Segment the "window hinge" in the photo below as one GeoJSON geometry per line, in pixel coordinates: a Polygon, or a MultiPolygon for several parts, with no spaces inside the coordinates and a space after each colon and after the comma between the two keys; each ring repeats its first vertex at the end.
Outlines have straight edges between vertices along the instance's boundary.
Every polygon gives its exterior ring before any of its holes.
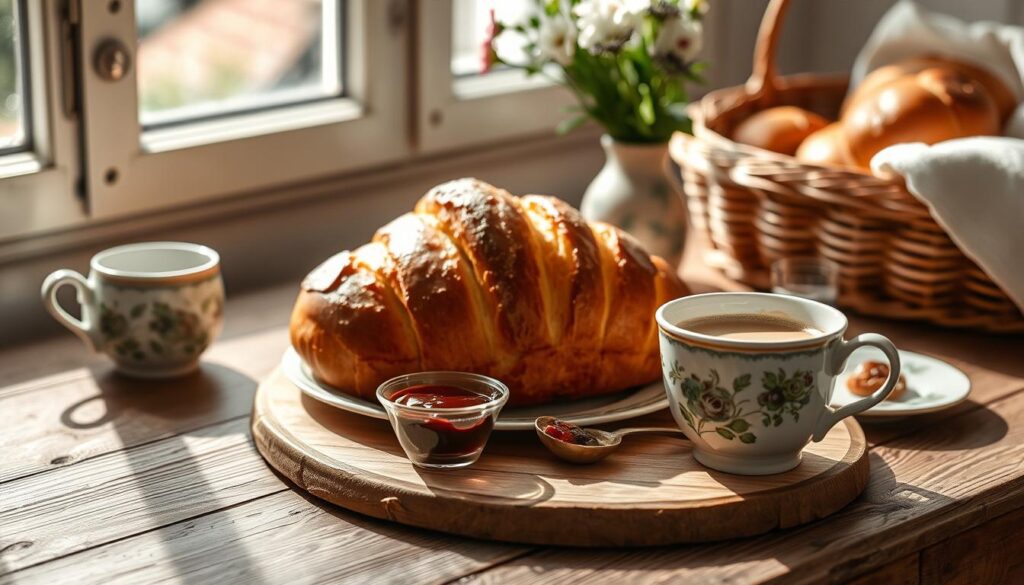
{"type": "Polygon", "coordinates": [[[79,113],[79,90],[78,85],[80,77],[78,73],[80,42],[81,0],[64,0],[60,4],[60,14],[61,94],[63,113],[67,119],[76,119],[79,113]]]}
{"type": "Polygon", "coordinates": [[[407,20],[409,6],[406,0],[390,0],[388,7],[388,26],[392,34],[401,34],[405,27],[407,20]]]}

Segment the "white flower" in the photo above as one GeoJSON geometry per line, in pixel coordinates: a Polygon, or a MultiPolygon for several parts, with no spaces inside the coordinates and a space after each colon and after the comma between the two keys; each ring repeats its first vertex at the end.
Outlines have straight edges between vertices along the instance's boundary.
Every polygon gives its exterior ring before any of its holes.
{"type": "Polygon", "coordinates": [[[618,47],[630,38],[640,21],[640,13],[633,10],[637,7],[622,0],[585,0],[574,7],[574,13],[578,18],[579,42],[580,46],[592,52],[597,52],[604,49],[618,47]]]}
{"type": "Polygon", "coordinates": [[[538,12],[537,8],[530,2],[494,2],[490,5],[494,7],[496,20],[509,28],[517,26],[528,26],[532,17],[537,16],[538,12]]]}
{"type": "Polygon", "coordinates": [[[661,0],[624,0],[624,5],[626,10],[634,14],[640,14],[651,9],[661,2],[661,0]]]}
{"type": "Polygon", "coordinates": [[[686,12],[699,14],[702,15],[707,13],[709,9],[709,3],[705,0],[683,0],[683,7],[686,12]]]}
{"type": "Polygon", "coordinates": [[[686,17],[676,17],[667,19],[662,23],[651,52],[654,57],[665,58],[677,66],[681,66],[694,60],[702,47],[702,26],[700,22],[686,17]]]}
{"type": "Polygon", "coordinates": [[[498,57],[503,61],[507,63],[521,63],[530,59],[525,47],[529,41],[529,37],[521,32],[510,29],[506,29],[494,39],[493,46],[498,57]]]}
{"type": "Polygon", "coordinates": [[[577,36],[577,31],[571,20],[566,15],[559,13],[549,17],[542,17],[540,22],[538,43],[537,44],[541,57],[550,59],[563,66],[567,66],[571,64],[575,55],[577,36]]]}

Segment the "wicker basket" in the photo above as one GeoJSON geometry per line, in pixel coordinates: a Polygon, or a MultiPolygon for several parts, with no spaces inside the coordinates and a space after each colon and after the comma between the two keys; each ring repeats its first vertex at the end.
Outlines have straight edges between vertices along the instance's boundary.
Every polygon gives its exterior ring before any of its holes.
{"type": "Polygon", "coordinates": [[[763,289],[768,287],[768,268],[774,260],[785,257],[817,255],[833,260],[839,267],[839,305],[864,314],[892,318],[923,320],[943,325],[1003,332],[1024,332],[1024,316],[988,275],[962,253],[929,213],[899,182],[878,178],[853,170],[804,164],[791,157],[736,143],[729,139],[736,124],[758,110],[779,105],[796,105],[835,119],[847,90],[847,79],[812,75],[777,77],[773,58],[781,22],[789,0],[772,0],[760,28],[753,74],[746,85],[714,91],[690,107],[695,136],[677,134],[671,142],[671,154],[681,168],[693,231],[708,238],[706,261],[735,279],[763,289]]]}

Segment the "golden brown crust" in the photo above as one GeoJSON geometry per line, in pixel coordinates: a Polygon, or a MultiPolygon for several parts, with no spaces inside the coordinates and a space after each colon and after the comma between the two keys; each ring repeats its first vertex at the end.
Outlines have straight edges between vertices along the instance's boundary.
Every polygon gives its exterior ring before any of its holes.
{"type": "Polygon", "coordinates": [[[477,180],[465,179],[436,187],[421,199],[414,211],[380,229],[371,244],[332,257],[306,277],[291,322],[292,344],[321,381],[371,400],[377,385],[392,376],[415,371],[446,369],[472,371],[494,376],[510,386],[512,404],[529,404],[609,393],[657,379],[659,368],[657,336],[653,315],[659,305],[687,292],[673,270],[659,258],[651,258],[633,238],[609,225],[586,223],[575,209],[552,197],[534,196],[518,198],[477,180]]]}
{"type": "Polygon", "coordinates": [[[377,244],[368,244],[353,252],[343,252],[328,260],[307,277],[293,311],[290,330],[292,344],[317,376],[330,385],[347,390],[364,398],[372,399],[380,379],[420,368],[419,349],[402,306],[389,286],[380,279],[378,266],[365,261],[381,255],[377,244]]]}
{"type": "Polygon", "coordinates": [[[591,225],[597,240],[602,243],[600,250],[608,302],[605,328],[599,363],[597,385],[602,388],[624,388],[643,383],[657,377],[660,366],[656,324],[652,317],[661,304],[683,295],[686,291],[675,274],[660,258],[655,260],[647,254],[633,237],[612,226],[598,222],[591,225]]]}
{"type": "Polygon", "coordinates": [[[810,135],[829,124],[828,120],[812,112],[793,106],[778,106],[757,112],[739,124],[735,130],[733,137],[737,142],[788,155],[795,155],[799,146],[810,135]]]}
{"type": "Polygon", "coordinates": [[[843,134],[854,162],[860,167],[869,167],[872,156],[888,146],[909,142],[922,142],[929,144],[966,136],[998,134],[1000,129],[1000,110],[987,88],[958,68],[950,66],[927,66],[928,61],[913,61],[881,68],[871,74],[850,98],[842,117],[843,134]]]}
{"type": "Polygon", "coordinates": [[[797,151],[796,158],[802,162],[813,164],[822,164],[846,167],[856,167],[846,142],[841,123],[835,122],[817,131],[806,138],[797,151]]]}
{"type": "Polygon", "coordinates": [[[520,205],[533,227],[533,237],[542,274],[546,275],[541,289],[545,299],[553,352],[540,353],[527,359],[538,363],[536,369],[539,379],[523,380],[522,387],[539,389],[560,396],[578,396],[587,392],[596,382],[592,360],[600,351],[604,325],[604,312],[595,308],[605,306],[605,293],[597,242],[589,227],[576,210],[558,199],[542,196],[532,195],[520,198],[520,205]],[[541,362],[546,360],[559,366],[545,368],[541,362]]]}
{"type": "Polygon", "coordinates": [[[984,68],[961,61],[934,55],[927,55],[880,67],[871,72],[857,88],[844,105],[844,110],[848,109],[862,97],[874,95],[878,89],[897,78],[915,74],[930,68],[950,69],[959,72],[980,84],[994,100],[999,113],[1000,125],[1009,118],[1018,105],[1017,100],[1005,82],[984,68]]]}
{"type": "Polygon", "coordinates": [[[1018,106],[1018,101],[1007,85],[995,75],[983,68],[962,62],[948,59],[936,58],[935,61],[940,64],[944,63],[979,83],[988,93],[992,98],[999,112],[1000,126],[1011,116],[1018,106]]]}
{"type": "Polygon", "coordinates": [[[590,228],[577,211],[567,204],[553,197],[530,195],[519,200],[535,229],[535,239],[538,243],[538,257],[547,277],[543,288],[549,292],[548,313],[555,343],[565,342],[583,347],[599,346],[603,328],[602,314],[593,308],[605,305],[605,297],[598,245],[590,228]]]}
{"type": "Polygon", "coordinates": [[[997,134],[1000,129],[998,108],[994,100],[981,84],[958,72],[940,68],[931,68],[920,72],[917,77],[920,85],[928,89],[949,108],[956,125],[956,131],[959,137],[997,134]]]}
{"type": "Polygon", "coordinates": [[[442,370],[470,369],[479,370],[488,368],[494,360],[486,321],[477,318],[480,311],[470,286],[474,276],[457,248],[446,235],[423,223],[418,215],[406,214],[380,229],[372,240],[384,246],[394,269],[389,284],[405,307],[417,336],[421,359],[433,369],[442,370]]]}
{"type": "Polygon", "coordinates": [[[500,356],[502,348],[510,353],[525,352],[550,345],[539,284],[540,276],[532,245],[530,228],[511,195],[505,191],[474,179],[459,179],[431,189],[417,204],[415,210],[416,214],[435,217],[435,227],[448,235],[471,263],[484,298],[490,303],[490,315],[495,316],[496,346],[500,356]]]}

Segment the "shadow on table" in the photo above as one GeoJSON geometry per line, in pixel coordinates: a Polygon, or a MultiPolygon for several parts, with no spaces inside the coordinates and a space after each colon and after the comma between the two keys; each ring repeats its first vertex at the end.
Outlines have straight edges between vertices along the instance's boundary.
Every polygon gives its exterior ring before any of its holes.
{"type": "MultiPolygon", "coordinates": [[[[525,551],[525,545],[478,539],[454,535],[433,530],[415,527],[374,517],[350,510],[323,500],[306,492],[270,466],[272,472],[295,493],[311,505],[341,522],[362,530],[368,531],[390,540],[413,545],[423,555],[429,556],[433,550],[457,550],[459,555],[476,560],[482,565],[490,564],[500,555],[507,555],[511,547],[522,547],[525,551]]],[[[342,556],[339,560],[339,564],[356,563],[353,559],[342,556]]],[[[410,576],[407,582],[415,582],[414,578],[410,576]]]]}
{"type": "MultiPolygon", "coordinates": [[[[487,464],[487,449],[478,463],[467,469],[435,470],[412,468],[424,486],[433,493],[444,493],[447,498],[487,498],[506,501],[511,499],[526,505],[540,503],[550,498],[554,492],[552,486],[542,478],[528,472],[513,474],[489,474],[487,464]]],[[[405,460],[406,456],[398,442],[388,421],[376,419],[339,410],[303,395],[301,401],[304,408],[313,420],[333,432],[349,440],[396,459],[405,460]]],[[[501,442],[496,436],[492,434],[491,442],[501,442]]]]}
{"type": "Polygon", "coordinates": [[[216,407],[226,386],[251,384],[255,390],[255,383],[235,371],[216,364],[205,363],[200,370],[188,376],[172,380],[143,380],[124,377],[107,368],[102,368],[93,372],[95,383],[100,390],[99,394],[86,398],[68,407],[61,415],[61,423],[72,429],[89,429],[112,423],[125,444],[134,445],[139,434],[137,424],[141,417],[168,420],[193,418],[216,407]],[[92,402],[103,407],[102,416],[94,416],[92,402]]]}
{"type": "Polygon", "coordinates": [[[986,406],[968,400],[964,405],[964,412],[958,416],[939,417],[943,413],[935,413],[936,418],[908,421],[908,425],[913,425],[913,432],[903,434],[884,444],[885,448],[908,449],[923,451],[967,451],[988,446],[998,442],[1006,436],[1009,430],[1007,421],[999,414],[986,406]]]}
{"type": "MultiPolygon", "coordinates": [[[[165,527],[211,511],[209,503],[219,500],[218,488],[208,482],[197,460],[190,452],[187,437],[200,434],[206,437],[226,436],[238,431],[220,412],[238,412],[237,404],[229,409],[229,404],[241,399],[250,404],[257,386],[254,380],[232,369],[204,361],[200,370],[191,375],[171,380],[141,380],[124,377],[108,369],[92,371],[100,393],[70,406],[61,414],[61,423],[72,429],[87,429],[110,424],[123,444],[131,446],[122,452],[127,460],[149,516],[148,526],[165,527]],[[155,461],[144,445],[150,441],[161,441],[163,454],[181,454],[179,459],[155,461]],[[185,420],[195,420],[196,428],[180,427],[185,420]],[[96,401],[104,408],[101,416],[95,416],[96,401]],[[181,481],[174,486],[167,481],[170,475],[181,481]],[[166,427],[166,435],[153,430],[166,427]]],[[[220,529],[217,545],[223,562],[237,563],[251,584],[265,582],[256,565],[250,558],[242,540],[226,522],[220,529]]],[[[186,583],[204,582],[205,578],[195,573],[197,566],[180,553],[189,548],[174,539],[187,537],[189,531],[157,530],[163,540],[166,557],[173,566],[176,581],[186,583]]]]}
{"type": "Polygon", "coordinates": [[[700,574],[700,582],[744,582],[768,579],[793,571],[792,581],[821,582],[827,577],[831,580],[846,580],[861,572],[861,560],[876,554],[895,538],[882,532],[899,518],[916,515],[953,503],[949,497],[897,481],[893,472],[882,458],[870,453],[871,477],[866,490],[849,505],[823,520],[788,529],[778,530],[759,536],[701,544],[629,549],[550,548],[506,564],[500,570],[512,572],[521,577],[525,574],[541,574],[553,581],[560,575],[577,579],[591,571],[610,571],[618,581],[644,580],[644,574],[658,572],[656,581],[684,583],[700,574]],[[767,560],[779,566],[756,564],[767,560]]]}
{"type": "Polygon", "coordinates": [[[1008,432],[1008,424],[1002,416],[986,406],[972,400],[968,400],[950,409],[934,413],[898,419],[882,419],[863,421],[865,432],[872,444],[931,451],[955,451],[981,448],[1002,440],[1008,432]]]}
{"type": "MultiPolygon", "coordinates": [[[[595,483],[616,483],[656,489],[664,479],[676,477],[681,470],[675,465],[657,464],[654,460],[660,456],[689,458],[689,443],[672,437],[631,437],[616,454],[598,463],[584,467],[561,462],[545,449],[532,431],[494,431],[479,461],[471,467],[463,470],[432,471],[415,468],[428,489],[453,493],[462,491],[504,499],[522,500],[527,505],[546,501],[554,495],[554,489],[543,477],[564,478],[574,486],[595,483]]],[[[388,421],[344,412],[303,395],[301,399],[303,407],[315,421],[333,432],[362,445],[400,459],[406,458],[388,421]]],[[[664,427],[675,423],[669,417],[664,427]]]]}

